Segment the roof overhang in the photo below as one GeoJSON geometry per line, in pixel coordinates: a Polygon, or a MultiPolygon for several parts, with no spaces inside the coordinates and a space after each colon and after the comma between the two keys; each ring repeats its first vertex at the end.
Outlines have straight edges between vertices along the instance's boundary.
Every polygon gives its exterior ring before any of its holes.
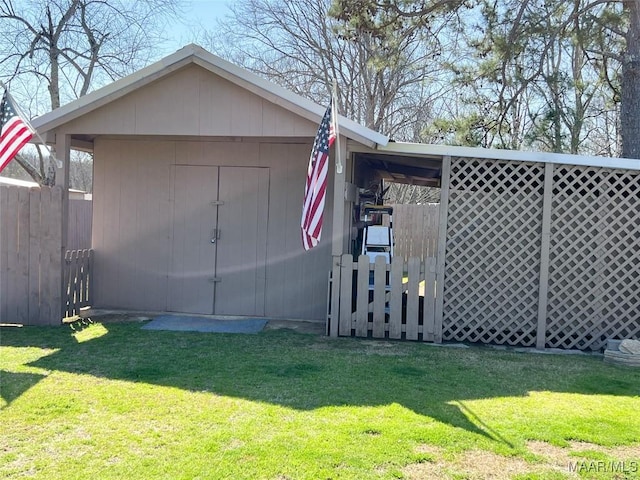
{"type": "Polygon", "coordinates": [[[385,145],[379,145],[376,151],[382,154],[403,156],[407,155],[428,158],[441,158],[445,156],[525,162],[533,162],[610,168],[632,170],[640,170],[640,160],[636,159],[578,155],[543,152],[491,149],[483,148],[397,142],[390,142],[385,145]]]}

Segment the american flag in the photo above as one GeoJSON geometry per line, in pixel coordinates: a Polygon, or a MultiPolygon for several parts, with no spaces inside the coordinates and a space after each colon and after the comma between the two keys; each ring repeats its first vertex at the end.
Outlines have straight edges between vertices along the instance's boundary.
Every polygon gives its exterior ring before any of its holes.
{"type": "Polygon", "coordinates": [[[309,162],[306,182],[301,224],[302,241],[305,251],[317,246],[321,236],[323,216],[327,185],[329,149],[336,139],[336,132],[331,104],[327,109],[322,120],[315,138],[309,162]]]}
{"type": "Polygon", "coordinates": [[[26,122],[18,115],[8,95],[6,89],[0,107],[0,173],[27,142],[32,138],[33,134],[26,122]]]}

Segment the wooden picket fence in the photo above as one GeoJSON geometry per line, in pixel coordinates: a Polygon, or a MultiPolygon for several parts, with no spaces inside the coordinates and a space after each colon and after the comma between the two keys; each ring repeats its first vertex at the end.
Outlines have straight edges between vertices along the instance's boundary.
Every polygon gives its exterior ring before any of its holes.
{"type": "Polygon", "coordinates": [[[92,279],[93,250],[88,250],[71,250],[66,252],[65,257],[64,279],[65,291],[65,316],[68,317],[79,315],[81,308],[86,307],[91,305],[92,279]]]}
{"type": "Polygon", "coordinates": [[[436,335],[435,314],[435,281],[436,263],[435,258],[429,257],[422,260],[415,257],[410,258],[405,262],[401,257],[397,257],[388,265],[382,257],[377,257],[375,263],[371,263],[368,256],[361,256],[354,263],[352,255],[342,255],[339,276],[330,279],[330,292],[334,289],[339,289],[339,301],[329,307],[330,322],[338,321],[338,335],[347,336],[434,341],[436,335]]]}

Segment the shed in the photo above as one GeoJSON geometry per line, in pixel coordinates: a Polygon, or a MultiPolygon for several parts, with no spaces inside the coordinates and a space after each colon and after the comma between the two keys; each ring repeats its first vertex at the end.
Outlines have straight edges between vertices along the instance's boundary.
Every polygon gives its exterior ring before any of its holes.
{"type": "MultiPolygon", "coordinates": [[[[331,265],[332,244],[342,253],[342,219],[333,217],[334,181],[329,182],[322,244],[307,253],[302,249],[299,229],[306,171],[311,148],[324,108],[258,77],[192,44],[158,62],[34,120],[34,127],[57,145],[58,156],[68,158],[69,147],[91,150],[94,155],[93,224],[92,247],[95,251],[93,292],[95,307],[206,314],[249,315],[320,320],[326,317],[327,280],[331,265]]],[[[386,142],[386,137],[341,117],[342,146],[349,139],[371,147],[386,142]]]]}
{"type": "Polygon", "coordinates": [[[611,338],[635,338],[640,332],[640,161],[636,160],[388,142],[387,137],[340,117],[340,151],[344,169],[330,168],[323,237],[318,247],[306,253],[301,246],[299,225],[308,157],[324,108],[270,83],[191,44],[155,64],[34,120],[34,126],[55,145],[64,165],[58,177],[68,183],[68,151],[72,146],[94,152],[93,287],[94,306],[159,311],[326,320],[329,334],[400,338],[440,342],[449,340],[524,346],[599,349],[611,338]],[[409,277],[407,288],[403,282],[395,297],[374,280],[373,299],[352,299],[357,210],[364,188],[382,179],[441,187],[437,259],[396,269],[383,263],[374,279],[409,277]],[[419,282],[426,282],[429,298],[419,299],[419,282]]]}

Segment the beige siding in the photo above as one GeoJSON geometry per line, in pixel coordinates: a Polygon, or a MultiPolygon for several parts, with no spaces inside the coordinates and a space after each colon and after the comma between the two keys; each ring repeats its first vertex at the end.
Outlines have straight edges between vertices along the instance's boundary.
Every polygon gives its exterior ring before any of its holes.
{"type": "Polygon", "coordinates": [[[267,267],[267,281],[266,314],[270,316],[297,318],[324,318],[326,314],[327,279],[330,268],[331,236],[331,219],[333,187],[330,181],[325,208],[324,226],[320,245],[307,253],[301,248],[300,221],[305,178],[310,145],[291,145],[261,144],[261,158],[264,163],[275,166],[271,178],[267,267]]]}
{"type": "Polygon", "coordinates": [[[233,136],[313,137],[317,129],[317,125],[259,97],[228,81],[217,76],[198,66],[191,65],[149,85],[133,92],[65,125],[64,130],[75,134],[152,135],[233,136]]]}
{"type": "Polygon", "coordinates": [[[175,147],[172,142],[98,141],[96,147],[94,197],[94,221],[93,244],[96,251],[96,298],[99,303],[115,307],[145,309],[150,307],[166,309],[168,260],[170,230],[167,216],[170,211],[169,197],[170,167],[175,157],[175,147]]]}
{"type": "MultiPolygon", "coordinates": [[[[168,279],[174,230],[172,226],[173,198],[172,165],[197,165],[247,167],[263,167],[265,172],[260,183],[261,192],[256,198],[268,198],[268,205],[259,204],[259,209],[249,216],[258,223],[248,230],[266,236],[266,252],[251,252],[256,264],[264,264],[266,268],[255,276],[257,293],[264,291],[264,314],[273,317],[324,319],[326,312],[327,278],[330,267],[331,212],[333,195],[331,184],[327,197],[325,228],[321,245],[310,252],[304,252],[301,246],[299,225],[307,162],[311,146],[311,141],[300,144],[283,144],[252,141],[221,142],[125,140],[100,138],[96,141],[95,166],[93,244],[96,252],[95,265],[96,306],[161,311],[168,309],[168,279]]],[[[234,180],[234,175],[224,189],[242,194],[253,185],[253,180],[234,180]]],[[[256,312],[262,311],[260,305],[255,305],[256,312]]],[[[248,311],[240,308],[238,314],[248,311]]],[[[245,192],[255,196],[256,192],[245,192]]]]}

